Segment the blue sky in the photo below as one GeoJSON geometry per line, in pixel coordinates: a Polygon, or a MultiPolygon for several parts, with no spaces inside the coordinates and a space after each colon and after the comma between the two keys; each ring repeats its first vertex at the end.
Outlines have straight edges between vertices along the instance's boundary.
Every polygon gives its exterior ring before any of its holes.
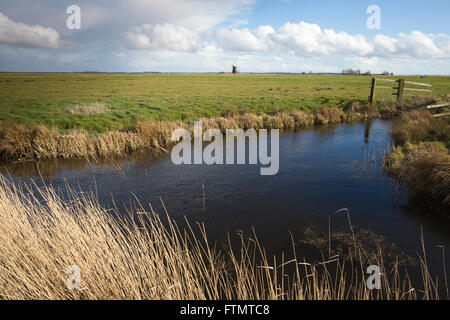
{"type": "Polygon", "coordinates": [[[398,74],[450,74],[450,0],[410,1],[376,1],[354,0],[339,1],[281,0],[109,0],[60,0],[3,0],[0,4],[0,71],[109,71],[132,72],[151,71],[184,72],[206,72],[229,71],[231,63],[237,63],[241,72],[338,72],[347,68],[376,72],[389,71],[398,74]],[[81,29],[69,30],[66,25],[67,18],[66,7],[77,4],[81,11],[81,29]],[[369,17],[365,10],[372,5],[379,6],[381,15],[381,29],[368,29],[366,22],[369,17]]]}
{"type": "Polygon", "coordinates": [[[337,30],[342,30],[352,34],[362,34],[370,37],[379,32],[393,37],[400,32],[409,32],[413,30],[419,30],[425,33],[450,33],[450,1],[444,0],[432,0],[428,1],[416,0],[405,1],[399,0],[380,1],[368,0],[346,0],[342,1],[330,0],[324,0],[284,1],[280,0],[276,1],[265,0],[257,2],[248,19],[250,29],[262,24],[270,24],[277,28],[286,22],[307,21],[317,24],[324,28],[331,28],[337,30]],[[365,10],[371,5],[378,5],[382,13],[382,30],[370,30],[366,28],[367,15],[365,10]]]}

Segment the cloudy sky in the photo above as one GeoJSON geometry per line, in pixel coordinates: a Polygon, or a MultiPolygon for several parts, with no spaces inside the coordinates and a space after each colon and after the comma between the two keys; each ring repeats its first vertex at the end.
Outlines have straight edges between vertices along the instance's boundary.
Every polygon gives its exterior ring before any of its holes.
{"type": "Polygon", "coordinates": [[[338,72],[347,68],[376,72],[388,71],[405,74],[450,74],[450,0],[395,0],[348,0],[344,1],[324,0],[111,0],[1,0],[0,5],[0,71],[93,71],[126,72],[158,71],[167,72],[206,72],[229,71],[232,63],[237,63],[241,72],[338,72]],[[67,7],[77,5],[81,11],[81,28],[70,30],[67,26],[68,15],[67,7]],[[366,10],[373,5],[380,7],[380,29],[369,28],[367,24],[376,27],[376,21],[370,17],[376,12],[366,10]]]}

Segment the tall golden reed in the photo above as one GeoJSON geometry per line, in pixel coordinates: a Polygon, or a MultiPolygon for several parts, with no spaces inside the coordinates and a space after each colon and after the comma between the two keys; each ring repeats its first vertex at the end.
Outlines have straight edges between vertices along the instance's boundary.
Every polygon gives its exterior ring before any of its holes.
{"type": "Polygon", "coordinates": [[[315,299],[319,300],[340,299],[439,299],[436,281],[429,275],[425,256],[421,260],[423,280],[418,288],[413,288],[407,276],[402,276],[396,264],[391,270],[385,270],[382,250],[375,252],[376,262],[383,270],[381,290],[367,290],[364,257],[369,254],[355,241],[352,255],[359,259],[345,262],[342,257],[326,257],[322,263],[308,263],[294,253],[288,261],[283,254],[281,260],[267,255],[254,234],[248,238],[241,236],[241,248],[218,250],[210,246],[203,224],[182,231],[167,216],[163,219],[154,212],[146,212],[139,206],[125,217],[101,207],[92,195],[74,193],[69,190],[69,196],[63,201],[53,188],[33,188],[34,196],[29,187],[20,188],[0,176],[0,299],[315,299]],[[70,290],[67,286],[67,267],[77,265],[81,271],[81,290],[70,290]]]}
{"type": "Polygon", "coordinates": [[[386,157],[385,163],[385,167],[390,174],[401,182],[405,183],[410,191],[415,194],[428,197],[444,207],[444,211],[450,207],[450,155],[448,149],[450,134],[450,127],[448,119],[435,119],[430,113],[425,110],[414,110],[405,113],[398,119],[394,123],[392,130],[393,139],[396,145],[390,155],[386,157]]]}
{"type": "MultiPolygon", "coordinates": [[[[0,128],[0,157],[9,160],[55,158],[84,158],[95,159],[122,156],[137,151],[151,151],[160,152],[171,146],[170,137],[175,128],[187,128],[192,130],[192,123],[187,123],[180,121],[148,121],[136,123],[135,128],[127,130],[116,130],[96,135],[92,135],[84,131],[73,129],[62,133],[53,128],[48,128],[41,125],[33,128],[29,128],[23,125],[16,125],[0,128]]],[[[202,118],[204,129],[215,128],[222,130],[241,128],[290,130],[310,127],[315,124],[322,125],[359,120],[365,117],[361,112],[345,112],[338,108],[325,108],[319,108],[313,113],[298,111],[268,115],[245,114],[222,117],[202,118]]]]}

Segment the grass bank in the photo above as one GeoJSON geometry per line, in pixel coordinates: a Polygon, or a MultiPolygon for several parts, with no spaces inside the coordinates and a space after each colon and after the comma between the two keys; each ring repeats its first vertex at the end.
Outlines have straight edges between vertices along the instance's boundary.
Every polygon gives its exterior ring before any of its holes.
{"type": "MultiPolygon", "coordinates": [[[[171,145],[171,134],[177,128],[186,128],[192,131],[193,123],[179,120],[177,121],[138,121],[133,128],[121,130],[113,130],[103,133],[92,134],[85,130],[75,129],[67,130],[62,132],[56,128],[49,128],[43,125],[33,126],[26,126],[21,123],[0,128],[0,157],[6,160],[41,159],[48,158],[80,158],[95,159],[124,156],[133,152],[151,151],[156,152],[166,151],[171,145]]],[[[303,111],[279,112],[272,114],[255,114],[247,113],[241,114],[232,110],[224,111],[221,116],[206,118],[201,118],[205,130],[209,128],[220,129],[223,133],[227,129],[267,129],[296,130],[309,127],[358,121],[373,117],[393,118],[401,113],[401,108],[394,103],[386,104],[381,108],[364,103],[354,102],[343,108],[335,107],[319,107],[310,112],[303,111]]],[[[427,104],[430,98],[420,99],[409,100],[409,106],[427,104]]]]}
{"type": "MultiPolygon", "coordinates": [[[[320,106],[344,108],[354,102],[364,103],[368,99],[371,77],[361,76],[321,75],[256,75],[242,74],[236,75],[218,74],[24,74],[14,74],[0,73],[0,127],[15,124],[21,124],[27,126],[42,125],[63,132],[76,128],[94,134],[117,130],[121,131],[135,127],[137,122],[157,121],[178,121],[191,122],[200,118],[219,117],[225,112],[260,114],[288,113],[297,110],[310,112],[320,106]]],[[[428,77],[424,80],[417,77],[403,77],[410,81],[423,82],[433,85],[433,96],[444,96],[450,92],[450,77],[428,77]]],[[[381,101],[394,99],[390,90],[378,90],[377,96],[381,101]]]]}
{"type": "MultiPolygon", "coordinates": [[[[199,74],[12,74],[2,73],[0,79],[0,157],[9,160],[44,158],[101,158],[125,155],[135,151],[160,151],[169,147],[170,132],[176,127],[191,127],[193,120],[201,119],[211,127],[220,128],[260,128],[297,129],[312,126],[361,120],[371,116],[393,117],[401,111],[392,102],[393,96],[389,90],[381,90],[377,94],[378,102],[372,109],[367,106],[367,98],[369,91],[370,77],[331,75],[257,75],[199,74]]],[[[417,77],[405,77],[412,81],[426,82],[433,85],[433,95],[438,96],[445,95],[450,89],[450,77],[429,77],[425,80],[417,77]]],[[[409,104],[415,105],[423,103],[430,97],[423,100],[409,100],[409,104]]]]}
{"type": "Polygon", "coordinates": [[[249,238],[242,236],[240,250],[228,248],[218,251],[209,243],[204,227],[181,230],[169,219],[161,219],[158,214],[139,209],[126,217],[114,216],[112,212],[101,207],[93,196],[84,193],[80,194],[70,193],[70,201],[63,201],[52,188],[34,189],[36,197],[13,184],[0,177],[0,299],[241,299],[245,300],[276,299],[284,300],[295,299],[333,300],[360,299],[439,299],[437,282],[428,271],[425,255],[419,257],[423,280],[413,285],[407,275],[395,262],[390,269],[385,264],[386,258],[374,238],[376,249],[372,252],[366,251],[350,227],[353,243],[349,248],[349,260],[339,256],[324,258],[323,262],[310,264],[293,252],[292,258],[284,255],[281,260],[267,255],[254,235],[249,238]],[[382,267],[381,290],[369,290],[366,285],[367,276],[365,268],[368,262],[382,267]],[[81,290],[72,290],[67,287],[68,267],[76,265],[81,272],[81,290]]]}
{"type": "Polygon", "coordinates": [[[449,152],[450,142],[450,126],[448,118],[435,118],[428,112],[424,110],[414,110],[404,113],[394,124],[392,130],[392,134],[395,145],[394,149],[390,155],[385,159],[385,167],[390,174],[401,182],[406,184],[409,191],[419,196],[434,200],[437,205],[450,209],[450,156],[449,152]]]}

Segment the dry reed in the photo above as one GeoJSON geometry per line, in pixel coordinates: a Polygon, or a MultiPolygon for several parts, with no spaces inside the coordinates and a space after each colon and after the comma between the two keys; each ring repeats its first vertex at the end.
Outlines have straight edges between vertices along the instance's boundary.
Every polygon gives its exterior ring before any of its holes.
{"type": "Polygon", "coordinates": [[[402,145],[408,142],[411,143],[417,143],[426,139],[433,124],[434,120],[431,114],[425,110],[413,110],[403,114],[400,118],[396,120],[393,126],[392,130],[392,134],[394,141],[397,145],[402,145]]]}
{"type": "MultiPolygon", "coordinates": [[[[137,123],[135,128],[123,131],[117,130],[95,135],[91,135],[84,131],[74,129],[61,133],[53,128],[48,128],[42,125],[34,128],[29,128],[22,125],[16,125],[0,128],[0,156],[4,159],[10,160],[56,158],[83,158],[94,159],[112,157],[119,157],[137,151],[154,151],[159,152],[164,151],[171,146],[170,136],[176,128],[186,128],[192,131],[192,125],[179,121],[148,121],[137,123]]],[[[273,129],[288,130],[306,128],[315,125],[322,125],[359,120],[365,118],[362,113],[353,112],[351,116],[337,108],[325,108],[319,108],[313,113],[308,113],[301,111],[294,111],[290,113],[281,113],[273,115],[263,115],[247,114],[224,117],[202,118],[204,129],[217,128],[223,132],[227,129],[235,129],[239,128],[246,129],[273,129]]]]}
{"type": "Polygon", "coordinates": [[[187,230],[181,230],[168,218],[163,220],[155,212],[146,212],[140,207],[126,217],[118,215],[101,207],[92,195],[69,193],[64,202],[52,188],[29,190],[15,186],[0,176],[0,282],[0,299],[256,299],[315,299],[319,300],[340,299],[435,299],[439,298],[436,281],[428,272],[425,255],[421,260],[423,282],[420,288],[413,288],[407,276],[401,277],[397,265],[391,270],[384,270],[383,254],[380,249],[375,254],[377,263],[383,271],[380,291],[367,289],[363,258],[367,254],[355,240],[353,248],[355,260],[345,262],[342,257],[326,257],[322,263],[310,264],[294,253],[292,259],[270,257],[260,245],[255,235],[248,237],[241,234],[241,248],[234,250],[230,247],[220,252],[209,244],[204,227],[201,223],[195,230],[188,225],[187,230]],[[67,288],[67,267],[77,265],[81,272],[81,290],[67,288]]]}
{"type": "Polygon", "coordinates": [[[440,204],[447,208],[450,207],[450,155],[445,146],[439,142],[423,142],[417,145],[407,144],[402,147],[396,147],[390,155],[385,159],[385,166],[390,174],[399,180],[398,181],[406,184],[409,191],[414,194],[427,197],[437,201],[435,204],[440,204]]]}
{"type": "Polygon", "coordinates": [[[389,173],[391,175],[407,185],[409,191],[415,194],[433,199],[445,207],[450,207],[450,156],[448,148],[450,133],[450,127],[447,119],[436,119],[428,112],[424,110],[413,110],[403,114],[399,119],[395,121],[392,130],[392,135],[396,146],[390,155],[385,158],[385,167],[389,173]]]}
{"type": "Polygon", "coordinates": [[[92,114],[100,114],[109,112],[111,109],[103,103],[101,102],[93,102],[95,103],[85,104],[75,104],[71,106],[64,109],[64,112],[75,115],[92,114]]]}

